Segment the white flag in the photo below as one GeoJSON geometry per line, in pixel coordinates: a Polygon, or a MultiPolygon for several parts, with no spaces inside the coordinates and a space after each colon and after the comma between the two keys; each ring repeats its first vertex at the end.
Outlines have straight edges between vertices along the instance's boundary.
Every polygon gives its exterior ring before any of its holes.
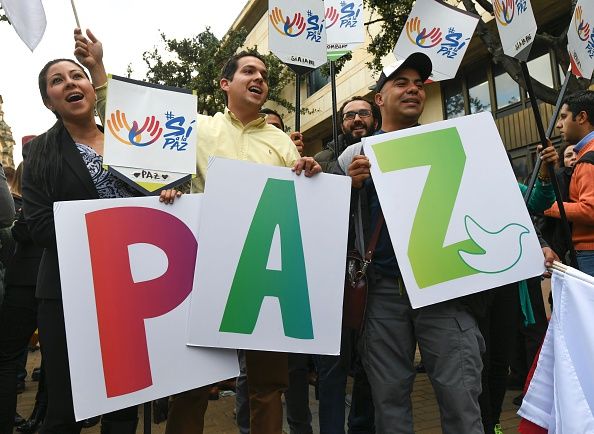
{"type": "Polygon", "coordinates": [[[518,414],[555,434],[588,433],[594,432],[594,377],[592,373],[591,363],[594,358],[594,332],[591,326],[591,320],[594,315],[594,278],[569,267],[565,273],[555,272],[552,279],[554,306],[551,319],[534,374],[518,414]]]}
{"type": "Polygon", "coordinates": [[[46,27],[46,19],[44,9],[41,0],[0,0],[0,2],[11,24],[19,36],[32,52],[41,40],[46,27]]]}

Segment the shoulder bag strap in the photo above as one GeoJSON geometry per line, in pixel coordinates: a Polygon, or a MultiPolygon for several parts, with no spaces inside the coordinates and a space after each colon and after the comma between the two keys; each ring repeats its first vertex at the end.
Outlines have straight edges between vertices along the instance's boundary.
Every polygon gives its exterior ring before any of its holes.
{"type": "Polygon", "coordinates": [[[382,210],[380,212],[377,223],[367,249],[366,250],[364,259],[366,263],[370,263],[372,259],[380,234],[384,221],[384,216],[382,210]]]}

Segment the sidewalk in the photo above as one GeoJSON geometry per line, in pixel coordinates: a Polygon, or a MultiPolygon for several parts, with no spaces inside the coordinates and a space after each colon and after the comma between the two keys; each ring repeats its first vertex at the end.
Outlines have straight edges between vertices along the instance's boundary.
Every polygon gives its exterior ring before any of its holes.
{"type": "MultiPolygon", "coordinates": [[[[416,433],[425,434],[441,434],[439,414],[431,385],[426,374],[418,374],[414,386],[412,397],[416,433]]],[[[237,434],[238,431],[234,421],[234,396],[227,396],[215,401],[210,401],[205,420],[205,434],[237,434]]],[[[518,391],[508,391],[504,400],[501,421],[505,434],[516,434],[519,418],[516,414],[517,408],[512,402],[513,397],[517,396],[518,391]]],[[[18,397],[18,411],[23,417],[27,417],[33,408],[37,384],[31,381],[29,376],[27,380],[26,391],[18,397]]],[[[313,420],[312,425],[315,434],[319,434],[318,417],[318,404],[315,399],[313,386],[310,390],[310,405],[313,420]]],[[[39,366],[40,360],[40,352],[29,353],[27,368],[29,375],[34,367],[39,366]]],[[[151,424],[151,434],[163,434],[165,430],[165,421],[157,425],[151,424]]],[[[100,434],[100,428],[97,426],[83,430],[83,434],[100,434]]],[[[137,430],[137,434],[144,434],[142,419],[142,405],[139,410],[139,416],[140,422],[137,430]]],[[[289,432],[285,421],[285,433],[289,432]]]]}

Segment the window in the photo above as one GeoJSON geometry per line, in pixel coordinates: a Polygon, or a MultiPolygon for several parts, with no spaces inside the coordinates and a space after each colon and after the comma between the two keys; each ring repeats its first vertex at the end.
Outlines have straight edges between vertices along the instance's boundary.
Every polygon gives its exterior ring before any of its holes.
{"type": "Polygon", "coordinates": [[[518,84],[506,73],[500,65],[496,65],[493,67],[494,73],[494,78],[496,98],[497,109],[501,109],[520,102],[521,101],[520,88],[518,84]]]}
{"type": "MultiPolygon", "coordinates": [[[[550,56],[549,53],[545,53],[545,54],[531,60],[527,63],[528,69],[532,77],[539,81],[543,84],[549,87],[553,87],[553,74],[551,68],[550,56]]],[[[564,74],[561,75],[564,77],[564,74]]]]}
{"type": "Polygon", "coordinates": [[[330,82],[330,77],[322,74],[320,68],[317,68],[309,73],[307,76],[307,98],[313,94],[330,82]]]}
{"type": "Polygon", "coordinates": [[[470,113],[472,114],[487,111],[491,111],[491,107],[489,87],[485,68],[478,68],[475,72],[468,74],[468,81],[469,103],[470,113]]]}
{"type": "Polygon", "coordinates": [[[445,119],[450,119],[463,116],[465,115],[465,106],[461,80],[458,79],[448,80],[444,87],[445,119]]]}
{"type": "MultiPolygon", "coordinates": [[[[446,120],[466,115],[487,111],[494,112],[495,117],[501,117],[521,109],[527,104],[525,93],[504,69],[501,65],[478,63],[461,69],[457,78],[441,82],[443,101],[443,113],[446,120]]],[[[528,61],[530,75],[548,87],[558,88],[563,80],[564,74],[552,66],[556,61],[554,55],[548,52],[546,47],[536,47],[528,61]]]]}

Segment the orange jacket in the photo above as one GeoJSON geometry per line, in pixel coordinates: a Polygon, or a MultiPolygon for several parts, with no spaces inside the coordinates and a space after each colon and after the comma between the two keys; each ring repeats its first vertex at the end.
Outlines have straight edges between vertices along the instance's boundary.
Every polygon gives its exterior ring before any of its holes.
{"type": "MultiPolygon", "coordinates": [[[[594,250],[594,164],[583,163],[575,165],[569,188],[569,195],[571,202],[564,202],[563,204],[568,220],[573,223],[572,239],[576,250],[594,250]]],[[[580,151],[577,156],[578,161],[587,151],[594,151],[594,140],[590,140],[580,151]]],[[[559,210],[556,202],[549,210],[545,211],[545,215],[553,217],[560,218],[559,210]]]]}

